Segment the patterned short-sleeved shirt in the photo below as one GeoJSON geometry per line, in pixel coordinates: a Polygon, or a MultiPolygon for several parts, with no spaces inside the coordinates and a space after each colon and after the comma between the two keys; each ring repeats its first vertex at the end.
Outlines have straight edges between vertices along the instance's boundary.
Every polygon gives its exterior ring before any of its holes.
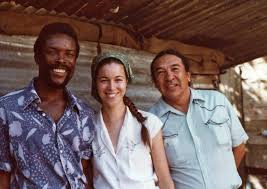
{"type": "Polygon", "coordinates": [[[86,178],[82,170],[81,159],[87,159],[91,158],[92,152],[91,147],[91,143],[93,139],[93,128],[92,121],[93,111],[84,103],[71,94],[68,90],[66,90],[69,101],[63,115],[57,123],[39,107],[41,101],[36,92],[32,81],[29,86],[21,90],[10,93],[0,98],[0,139],[1,143],[0,154],[0,170],[11,172],[11,188],[21,188],[25,189],[29,188],[58,189],[70,188],[75,189],[85,188],[86,182],[86,178]]]}

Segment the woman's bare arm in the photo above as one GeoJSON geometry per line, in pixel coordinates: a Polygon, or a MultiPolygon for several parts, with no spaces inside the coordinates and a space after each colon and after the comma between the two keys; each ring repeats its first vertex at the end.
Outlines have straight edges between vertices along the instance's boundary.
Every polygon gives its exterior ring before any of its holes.
{"type": "Polygon", "coordinates": [[[166,157],[164,146],[163,144],[162,133],[160,130],[157,135],[152,139],[152,148],[151,153],[154,166],[156,174],[158,178],[159,184],[160,189],[175,189],[174,184],[170,174],[166,157]]]}

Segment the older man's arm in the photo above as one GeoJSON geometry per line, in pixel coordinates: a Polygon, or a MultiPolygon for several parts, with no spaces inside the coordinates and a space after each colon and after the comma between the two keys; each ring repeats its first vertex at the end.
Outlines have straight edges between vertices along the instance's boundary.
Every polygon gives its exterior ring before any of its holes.
{"type": "Polygon", "coordinates": [[[241,162],[245,155],[246,151],[246,147],[244,143],[241,143],[241,144],[235,147],[233,147],[233,152],[235,160],[236,166],[238,168],[241,162]]]}

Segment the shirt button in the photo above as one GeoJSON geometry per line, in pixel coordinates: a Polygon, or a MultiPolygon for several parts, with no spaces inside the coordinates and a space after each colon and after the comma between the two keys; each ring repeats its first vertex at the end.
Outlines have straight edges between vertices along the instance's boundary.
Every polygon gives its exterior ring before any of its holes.
{"type": "Polygon", "coordinates": [[[63,152],[63,150],[60,150],[61,155],[63,152]]]}
{"type": "Polygon", "coordinates": [[[44,113],[42,113],[42,116],[45,117],[47,115],[44,113]]]}

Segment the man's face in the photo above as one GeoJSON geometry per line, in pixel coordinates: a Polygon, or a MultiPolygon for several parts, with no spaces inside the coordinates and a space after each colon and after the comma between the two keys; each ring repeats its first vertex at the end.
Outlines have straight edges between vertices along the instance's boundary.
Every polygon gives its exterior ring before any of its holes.
{"type": "Polygon", "coordinates": [[[69,36],[65,34],[59,34],[55,34],[50,36],[45,42],[41,50],[41,52],[36,61],[39,66],[39,79],[46,83],[50,86],[56,88],[64,88],[72,77],[74,72],[76,61],[76,56],[77,52],[76,45],[74,39],[69,36]]]}
{"type": "Polygon", "coordinates": [[[185,92],[188,92],[189,88],[189,84],[191,77],[190,78],[190,73],[186,71],[181,59],[174,55],[163,55],[162,57],[158,58],[154,64],[152,69],[154,77],[154,81],[156,86],[161,93],[163,97],[166,102],[174,102],[180,99],[185,92]]]}

